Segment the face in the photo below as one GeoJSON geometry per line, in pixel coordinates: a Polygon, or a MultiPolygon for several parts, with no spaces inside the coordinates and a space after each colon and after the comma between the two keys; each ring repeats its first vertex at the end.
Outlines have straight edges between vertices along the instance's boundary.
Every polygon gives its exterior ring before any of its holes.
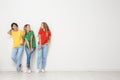
{"type": "Polygon", "coordinates": [[[41,24],[41,28],[44,29],[43,24],[41,24]]]}
{"type": "Polygon", "coordinates": [[[13,25],[12,28],[14,30],[18,30],[18,27],[15,25],[13,25]]]}
{"type": "Polygon", "coordinates": [[[26,29],[28,31],[30,31],[30,26],[27,26],[26,29]]]}

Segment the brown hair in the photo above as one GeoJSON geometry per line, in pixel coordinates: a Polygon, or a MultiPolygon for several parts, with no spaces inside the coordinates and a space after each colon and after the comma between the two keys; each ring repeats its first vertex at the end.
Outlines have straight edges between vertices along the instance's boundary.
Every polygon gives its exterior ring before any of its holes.
{"type": "Polygon", "coordinates": [[[25,36],[27,33],[26,28],[28,28],[26,27],[31,25],[28,24],[24,25],[25,36]]]}
{"type": "Polygon", "coordinates": [[[45,30],[45,32],[49,31],[49,27],[46,22],[42,22],[43,26],[45,30]]]}
{"type": "Polygon", "coordinates": [[[49,27],[46,22],[42,22],[43,26],[44,30],[45,28],[46,36],[48,36],[49,27]]]}
{"type": "Polygon", "coordinates": [[[18,24],[14,22],[14,23],[11,24],[11,28],[13,31],[13,26],[14,24],[17,28],[18,26],[18,24]]]}

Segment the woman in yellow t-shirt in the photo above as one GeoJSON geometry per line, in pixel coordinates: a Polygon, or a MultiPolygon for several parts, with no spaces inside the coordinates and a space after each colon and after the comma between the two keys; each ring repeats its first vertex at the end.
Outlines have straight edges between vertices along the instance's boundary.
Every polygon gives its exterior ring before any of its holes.
{"type": "Polygon", "coordinates": [[[23,46],[24,42],[23,37],[23,31],[18,29],[18,24],[16,23],[12,23],[11,25],[11,29],[12,30],[8,31],[8,34],[12,36],[13,40],[13,46],[12,53],[11,57],[14,62],[16,65],[16,69],[18,72],[21,71],[21,65],[22,67],[21,60],[22,56],[24,47],[23,46]]]}

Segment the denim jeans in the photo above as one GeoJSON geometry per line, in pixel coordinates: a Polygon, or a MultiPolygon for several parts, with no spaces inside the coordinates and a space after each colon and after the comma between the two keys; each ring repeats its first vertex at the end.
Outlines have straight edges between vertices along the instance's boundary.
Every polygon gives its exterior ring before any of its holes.
{"type": "Polygon", "coordinates": [[[26,46],[25,49],[27,57],[27,66],[29,70],[30,68],[30,62],[32,53],[34,52],[36,48],[33,48],[33,51],[30,51],[26,46]]]}
{"type": "MultiPolygon", "coordinates": [[[[48,48],[48,44],[45,44],[41,46],[43,47],[39,50],[38,51],[37,64],[37,68],[45,69],[46,65],[47,54],[48,48]]],[[[38,45],[38,49],[40,46],[41,45],[38,45]]]]}
{"type": "Polygon", "coordinates": [[[11,57],[14,62],[15,62],[17,71],[19,70],[21,62],[22,55],[23,53],[23,49],[24,49],[22,45],[21,45],[17,47],[12,49],[12,53],[11,57]]]}

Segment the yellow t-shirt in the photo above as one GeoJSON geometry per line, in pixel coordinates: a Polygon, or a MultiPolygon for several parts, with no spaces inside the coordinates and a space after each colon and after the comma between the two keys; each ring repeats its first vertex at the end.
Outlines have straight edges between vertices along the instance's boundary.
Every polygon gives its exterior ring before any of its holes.
{"type": "Polygon", "coordinates": [[[20,46],[23,42],[23,31],[22,30],[14,31],[12,29],[11,35],[13,39],[13,46],[14,48],[20,46]]]}

